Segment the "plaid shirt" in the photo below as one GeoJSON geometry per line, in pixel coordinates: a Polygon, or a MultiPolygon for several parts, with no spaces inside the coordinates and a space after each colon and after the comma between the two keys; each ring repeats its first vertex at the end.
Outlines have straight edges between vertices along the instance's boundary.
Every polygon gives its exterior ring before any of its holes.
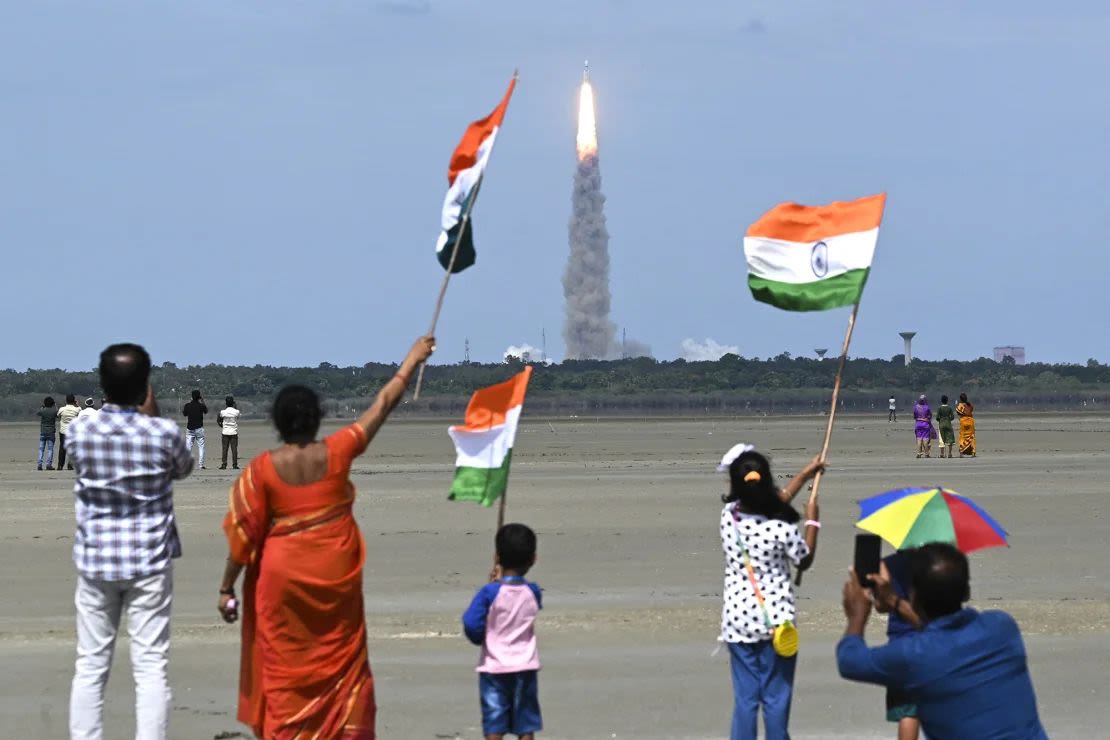
{"type": "Polygon", "coordinates": [[[133,408],[106,404],[98,414],[81,416],[72,423],[66,436],[65,447],[75,467],[76,529],[73,557],[78,570],[86,579],[116,581],[146,577],[166,570],[181,551],[173,507],[172,481],[186,477],[192,471],[193,461],[178,426],[170,420],[142,415],[133,408]]]}

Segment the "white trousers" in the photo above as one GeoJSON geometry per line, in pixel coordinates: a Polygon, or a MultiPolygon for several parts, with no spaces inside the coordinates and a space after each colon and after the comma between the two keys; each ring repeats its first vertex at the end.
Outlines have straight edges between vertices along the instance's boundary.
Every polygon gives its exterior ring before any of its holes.
{"type": "Polygon", "coordinates": [[[166,738],[171,694],[167,674],[173,582],[171,568],[159,574],[129,581],[101,581],[87,579],[79,575],[75,594],[77,639],[77,656],[70,700],[70,736],[72,740],[102,740],[104,690],[108,680],[121,614],[126,613],[136,697],[136,740],[162,740],[166,738]]]}

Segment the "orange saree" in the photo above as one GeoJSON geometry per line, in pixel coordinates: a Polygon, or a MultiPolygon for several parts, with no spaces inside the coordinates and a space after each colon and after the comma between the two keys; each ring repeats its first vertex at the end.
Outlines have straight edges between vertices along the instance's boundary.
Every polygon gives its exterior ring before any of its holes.
{"type": "Polygon", "coordinates": [[[351,512],[355,491],[348,478],[352,460],[364,450],[368,442],[362,428],[352,424],[326,438],[328,461],[326,476],[316,482],[294,486],[279,478],[268,451],[255,458],[232,487],[224,526],[232,559],[247,566],[242,595],[242,641],[238,719],[252,728],[256,736],[268,740],[304,740],[313,739],[374,740],[376,704],[368,659],[362,589],[364,542],[351,512]]]}

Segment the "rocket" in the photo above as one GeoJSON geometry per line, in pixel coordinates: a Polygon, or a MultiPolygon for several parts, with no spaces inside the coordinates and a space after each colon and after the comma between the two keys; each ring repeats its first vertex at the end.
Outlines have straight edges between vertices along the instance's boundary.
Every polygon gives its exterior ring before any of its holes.
{"type": "Polygon", "coordinates": [[[589,82],[589,67],[588,60],[584,60],[583,82],[589,82]]]}

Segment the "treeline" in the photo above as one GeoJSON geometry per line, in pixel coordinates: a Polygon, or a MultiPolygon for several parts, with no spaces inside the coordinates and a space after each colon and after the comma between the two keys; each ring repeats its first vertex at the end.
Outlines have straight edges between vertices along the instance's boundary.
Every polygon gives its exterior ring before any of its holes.
{"type": "MultiPolygon", "coordinates": [[[[555,414],[624,413],[735,413],[820,412],[826,408],[837,360],[795,357],[785,354],[763,360],[729,355],[712,362],[662,361],[644,358],[607,361],[578,360],[536,367],[529,394],[530,412],[555,414]]],[[[852,358],[845,369],[843,403],[845,410],[884,409],[888,394],[895,395],[904,409],[918,393],[955,395],[966,391],[977,404],[1018,408],[1093,408],[1110,403],[1110,366],[1091,360],[1084,364],[1030,364],[1022,366],[983,358],[972,361],[913,361],[908,368],[900,355],[887,360],[852,358]]],[[[242,401],[245,413],[262,413],[275,391],[286,384],[299,383],[312,387],[328,400],[333,413],[342,416],[360,407],[396,372],[396,364],[371,363],[356,367],[340,367],[324,362],[314,368],[212,365],[179,367],[169,362],[154,368],[152,382],[166,405],[186,398],[192,388],[200,388],[215,406],[228,393],[242,401]]],[[[510,359],[507,363],[432,365],[427,370],[420,402],[406,404],[405,412],[435,414],[460,412],[473,389],[499,382],[524,366],[520,360],[510,359]]],[[[47,394],[60,401],[66,393],[100,398],[96,373],[56,370],[0,371],[0,418],[26,418],[47,394]]]]}

